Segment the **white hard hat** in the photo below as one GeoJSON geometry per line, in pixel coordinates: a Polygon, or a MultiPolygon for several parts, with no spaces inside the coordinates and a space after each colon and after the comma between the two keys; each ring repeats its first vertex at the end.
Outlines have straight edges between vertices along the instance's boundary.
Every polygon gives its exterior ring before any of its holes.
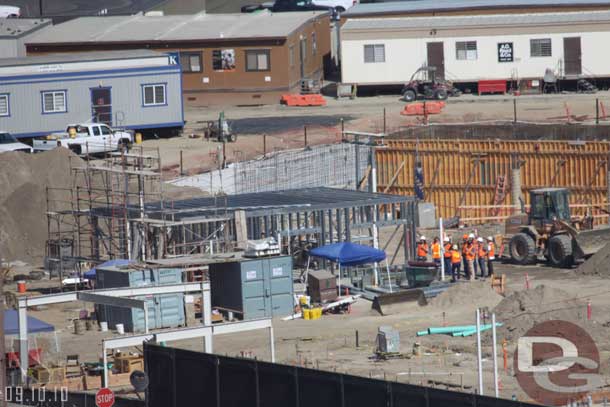
{"type": "Polygon", "coordinates": [[[444,242],[450,242],[450,238],[449,237],[445,237],[444,240],[444,242]]]}
{"type": "Polygon", "coordinates": [[[487,239],[489,241],[493,241],[493,237],[492,236],[488,236],[487,239]]]}
{"type": "Polygon", "coordinates": [[[426,240],[426,237],[425,236],[421,236],[420,239],[421,240],[426,240]]]}
{"type": "Polygon", "coordinates": [[[453,245],[452,249],[455,250],[459,249],[458,248],[457,245],[453,245]]]}
{"type": "Polygon", "coordinates": [[[484,241],[482,237],[478,237],[480,238],[477,238],[478,243],[479,242],[483,242],[484,241]]]}
{"type": "Polygon", "coordinates": [[[468,236],[469,239],[474,239],[475,237],[476,236],[472,233],[471,232],[468,236]]]}

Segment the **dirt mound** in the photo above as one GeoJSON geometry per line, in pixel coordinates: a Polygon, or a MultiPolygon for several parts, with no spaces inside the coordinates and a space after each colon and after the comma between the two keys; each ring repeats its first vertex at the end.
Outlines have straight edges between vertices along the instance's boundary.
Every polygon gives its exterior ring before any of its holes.
{"type": "Polygon", "coordinates": [[[610,278],[610,244],[607,244],[594,255],[579,266],[576,272],[583,275],[593,275],[603,277],[610,278]]]}
{"type": "Polygon", "coordinates": [[[495,292],[491,287],[489,282],[479,281],[473,281],[471,282],[457,283],[453,285],[448,289],[429,301],[429,306],[445,310],[449,310],[458,306],[471,305],[474,309],[476,306],[493,308],[501,301],[503,297],[495,292]]]}
{"type": "Polygon", "coordinates": [[[586,302],[575,299],[565,291],[543,285],[539,285],[533,289],[514,292],[502,300],[494,309],[497,321],[505,324],[498,331],[498,337],[503,339],[514,340],[522,336],[537,323],[549,320],[563,320],[582,325],[586,322],[586,302]]]}
{"type": "MultiPolygon", "coordinates": [[[[39,261],[44,254],[45,242],[47,238],[46,197],[46,188],[70,188],[72,183],[70,168],[70,160],[81,160],[67,149],[57,149],[39,154],[3,153],[0,157],[0,252],[5,260],[22,260],[28,262],[39,261]]],[[[54,200],[67,202],[70,196],[68,191],[61,191],[53,195],[54,200]]]]}

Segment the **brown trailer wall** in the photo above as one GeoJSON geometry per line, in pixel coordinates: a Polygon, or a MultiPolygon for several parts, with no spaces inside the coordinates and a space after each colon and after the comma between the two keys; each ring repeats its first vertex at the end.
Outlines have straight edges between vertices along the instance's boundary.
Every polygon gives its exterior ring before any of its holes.
{"type": "MultiPolygon", "coordinates": [[[[432,140],[420,141],[400,139],[386,139],[386,148],[377,148],[376,155],[378,166],[378,190],[384,191],[403,160],[405,164],[389,193],[414,196],[413,179],[416,149],[424,169],[426,201],[436,204],[437,216],[445,218],[455,216],[464,192],[469,185],[460,209],[460,215],[468,223],[482,223],[499,221],[503,219],[471,219],[476,218],[497,218],[488,208],[471,208],[492,205],[495,194],[496,180],[499,175],[506,174],[509,186],[503,205],[512,205],[510,194],[510,181],[511,169],[520,161],[525,162],[521,168],[522,189],[526,204],[529,204],[529,190],[549,186],[557,168],[557,162],[564,159],[566,164],[559,168],[553,187],[568,187],[571,192],[571,203],[582,205],[573,209],[573,214],[582,214],[586,203],[601,204],[607,202],[608,186],[607,162],[610,151],[610,143],[605,141],[584,142],[548,141],[458,140],[432,140]],[[474,166],[477,156],[481,160],[474,166]],[[434,178],[434,186],[430,186],[434,178]]],[[[594,210],[598,222],[608,220],[600,211],[594,210]]],[[[511,208],[503,208],[498,217],[509,214],[511,208]]]]}

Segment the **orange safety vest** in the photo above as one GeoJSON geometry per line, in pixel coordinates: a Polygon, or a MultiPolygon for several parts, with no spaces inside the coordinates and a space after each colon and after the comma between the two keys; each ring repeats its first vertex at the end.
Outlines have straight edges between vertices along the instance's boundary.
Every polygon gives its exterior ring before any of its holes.
{"type": "Polygon", "coordinates": [[[451,243],[446,243],[444,247],[445,251],[444,252],[444,257],[447,258],[451,258],[452,256],[452,252],[451,254],[452,248],[451,250],[452,246],[451,243]]]}
{"type": "Polygon", "coordinates": [[[474,260],[476,256],[476,252],[475,245],[472,243],[468,244],[466,244],[465,248],[466,252],[465,254],[466,260],[470,261],[474,260]]]}
{"type": "Polygon", "coordinates": [[[495,259],[495,246],[493,242],[490,242],[488,246],[488,259],[495,259]]]}
{"type": "Polygon", "coordinates": [[[461,255],[459,251],[460,250],[452,250],[451,253],[451,262],[452,264],[456,264],[461,262],[461,255]]]}
{"type": "Polygon", "coordinates": [[[417,256],[422,257],[426,257],[428,252],[428,245],[425,243],[419,243],[417,247],[417,256]]]}
{"type": "Polygon", "coordinates": [[[484,244],[478,244],[478,254],[479,258],[485,258],[486,256],[486,248],[484,244]]]}
{"type": "Polygon", "coordinates": [[[435,259],[440,259],[441,257],[441,247],[440,243],[433,243],[432,246],[432,258],[435,259]]]}

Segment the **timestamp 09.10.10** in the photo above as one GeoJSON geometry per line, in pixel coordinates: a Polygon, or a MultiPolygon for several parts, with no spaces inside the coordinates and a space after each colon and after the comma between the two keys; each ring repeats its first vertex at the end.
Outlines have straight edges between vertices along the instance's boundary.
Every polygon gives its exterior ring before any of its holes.
{"type": "Polygon", "coordinates": [[[15,403],[32,402],[68,402],[68,387],[42,387],[30,389],[31,388],[15,387],[6,387],[1,397],[6,401],[15,403]]]}

